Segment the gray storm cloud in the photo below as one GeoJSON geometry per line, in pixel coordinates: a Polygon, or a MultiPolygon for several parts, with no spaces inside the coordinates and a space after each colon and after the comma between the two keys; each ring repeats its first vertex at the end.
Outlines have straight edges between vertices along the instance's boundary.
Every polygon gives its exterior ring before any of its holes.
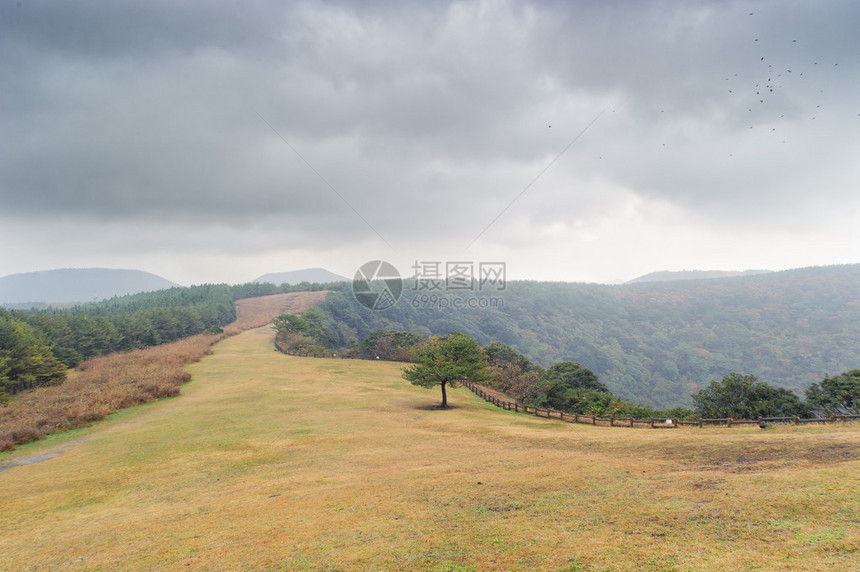
{"type": "Polygon", "coordinates": [[[704,225],[819,224],[832,204],[857,213],[860,72],[856,35],[860,9],[854,2],[674,2],[260,3],[3,2],[0,14],[3,94],[0,166],[0,216],[50,230],[56,217],[78,217],[88,225],[126,220],[145,230],[149,224],[263,229],[303,244],[375,241],[374,231],[400,246],[443,239],[465,246],[579,134],[583,135],[486,233],[484,240],[514,249],[549,227],[575,228],[625,209],[621,198],[668,203],[704,225]]]}

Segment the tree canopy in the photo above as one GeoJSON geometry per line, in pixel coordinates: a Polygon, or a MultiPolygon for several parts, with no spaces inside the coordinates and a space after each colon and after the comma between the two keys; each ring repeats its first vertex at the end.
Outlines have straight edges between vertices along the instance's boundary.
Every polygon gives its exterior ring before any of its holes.
{"type": "Polygon", "coordinates": [[[62,382],[66,376],[66,367],[53,357],[50,343],[45,336],[28,324],[13,317],[7,312],[0,310],[0,388],[4,393],[12,383],[23,382],[34,385],[47,385],[62,382]]]}
{"type": "Polygon", "coordinates": [[[273,326],[278,332],[293,333],[304,333],[307,328],[307,322],[300,316],[292,314],[282,314],[273,319],[273,326]]]}
{"type": "Polygon", "coordinates": [[[141,348],[176,340],[194,334],[213,331],[235,319],[235,310],[230,287],[226,285],[203,285],[188,287],[179,287],[153,292],[118,297],[100,302],[80,305],[72,308],[25,312],[15,311],[11,313],[16,319],[27,323],[44,335],[53,347],[53,356],[68,367],[73,367],[83,360],[110,352],[141,348]]]}
{"type": "Polygon", "coordinates": [[[423,338],[410,332],[379,329],[375,329],[359,344],[358,349],[361,356],[366,358],[399,361],[411,361],[411,350],[421,342],[423,338]]]}
{"type": "Polygon", "coordinates": [[[812,384],[806,393],[808,403],[813,406],[822,407],[833,412],[854,411],[860,411],[860,370],[854,369],[833,377],[827,377],[820,382],[812,384]]]}
{"type": "Polygon", "coordinates": [[[598,376],[592,370],[582,367],[578,362],[562,361],[552,365],[549,369],[545,370],[543,376],[551,385],[566,389],[587,389],[604,392],[609,392],[608,387],[598,380],[598,376]]]}
{"type": "Polygon", "coordinates": [[[719,382],[712,380],[708,386],[692,395],[696,413],[703,418],[735,418],[756,419],[761,417],[806,416],[809,412],[808,406],[794,393],[783,388],[777,388],[757,380],[756,376],[733,373],[727,375],[719,382]]]}
{"type": "Polygon", "coordinates": [[[472,338],[459,332],[453,332],[444,338],[433,337],[426,343],[415,349],[413,353],[413,365],[403,368],[402,376],[414,385],[430,388],[440,385],[442,393],[441,409],[448,408],[446,386],[455,387],[458,381],[480,382],[488,378],[485,356],[480,347],[472,338]]]}

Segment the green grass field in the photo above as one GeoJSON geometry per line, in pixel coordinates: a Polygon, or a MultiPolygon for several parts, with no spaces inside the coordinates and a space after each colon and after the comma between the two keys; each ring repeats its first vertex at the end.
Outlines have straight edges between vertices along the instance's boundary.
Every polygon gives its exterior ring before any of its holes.
{"type": "Polygon", "coordinates": [[[440,391],[415,388],[399,377],[402,364],[293,357],[274,352],[270,328],[246,331],[216,344],[213,354],[188,367],[194,377],[180,396],[125,410],[96,425],[59,435],[0,456],[0,569],[135,570],[139,569],[274,570],[689,570],[736,569],[790,570],[857,569],[860,551],[860,426],[652,430],[573,425],[499,410],[461,388],[450,393],[451,411],[432,410],[440,391]]]}

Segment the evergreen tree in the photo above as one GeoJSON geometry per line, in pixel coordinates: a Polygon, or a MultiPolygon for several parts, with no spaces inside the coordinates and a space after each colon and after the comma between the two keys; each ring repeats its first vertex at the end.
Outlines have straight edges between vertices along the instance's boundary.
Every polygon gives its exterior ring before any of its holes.
{"type": "Polygon", "coordinates": [[[24,322],[13,318],[3,311],[0,315],[0,386],[20,382],[27,382],[36,385],[48,385],[62,382],[66,376],[66,367],[54,358],[50,344],[35,328],[24,322]]]}
{"type": "Polygon", "coordinates": [[[696,414],[703,418],[721,418],[754,419],[761,417],[802,416],[808,415],[809,408],[797,395],[783,388],[776,388],[758,380],[754,375],[728,374],[719,382],[712,380],[706,388],[692,395],[696,414]]]}
{"type": "Polygon", "coordinates": [[[433,337],[426,343],[415,350],[413,354],[414,364],[402,370],[402,376],[414,385],[430,388],[440,385],[442,393],[442,401],[440,407],[444,409],[448,408],[446,386],[455,387],[458,381],[483,381],[487,379],[486,362],[480,346],[470,337],[458,332],[453,332],[448,336],[441,338],[433,337]]]}
{"type": "Polygon", "coordinates": [[[834,412],[849,411],[860,411],[860,370],[854,369],[833,377],[827,377],[820,382],[812,384],[806,393],[808,403],[813,406],[823,407],[834,412]]]}

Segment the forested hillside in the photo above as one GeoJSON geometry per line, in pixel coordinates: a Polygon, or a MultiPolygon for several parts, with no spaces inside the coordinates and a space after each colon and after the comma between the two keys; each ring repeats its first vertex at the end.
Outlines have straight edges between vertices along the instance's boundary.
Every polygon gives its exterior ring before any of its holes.
{"type": "Polygon", "coordinates": [[[0,314],[10,323],[24,323],[51,348],[54,357],[69,368],[90,357],[115,351],[146,347],[159,344],[220,327],[235,319],[232,288],[226,285],[204,285],[185,288],[180,287],[149,293],[130,295],[59,310],[30,311],[0,310],[0,314]]]}
{"type": "Polygon", "coordinates": [[[71,308],[39,310],[9,310],[0,308],[0,401],[19,391],[39,386],[61,383],[66,378],[66,369],[92,357],[119,351],[150,347],[201,333],[217,333],[236,318],[235,300],[302,290],[321,290],[325,286],[318,284],[304,284],[289,287],[251,283],[232,286],[224,284],[171,288],[153,292],[117,297],[99,302],[78,305],[71,308]]]}
{"type": "Polygon", "coordinates": [[[575,361],[594,371],[610,390],[623,398],[658,407],[691,405],[690,393],[732,372],[756,375],[762,381],[800,392],[827,375],[860,368],[860,265],[811,268],[732,278],[618,285],[510,281],[505,291],[492,293],[503,298],[504,307],[475,309],[415,308],[409,282],[404,284],[404,293],[395,307],[381,312],[368,310],[355,301],[348,285],[343,286],[318,307],[326,318],[326,340],[335,345],[347,345],[363,338],[375,328],[403,330],[424,334],[444,334],[457,329],[484,344],[501,340],[544,366],[560,361],[575,361]]]}
{"type": "Polygon", "coordinates": [[[650,273],[633,279],[626,282],[626,284],[687,280],[693,280],[725,278],[744,276],[749,276],[759,274],[769,273],[769,270],[722,271],[718,270],[698,271],[700,270],[691,270],[687,271],[659,271],[650,273]]]}

